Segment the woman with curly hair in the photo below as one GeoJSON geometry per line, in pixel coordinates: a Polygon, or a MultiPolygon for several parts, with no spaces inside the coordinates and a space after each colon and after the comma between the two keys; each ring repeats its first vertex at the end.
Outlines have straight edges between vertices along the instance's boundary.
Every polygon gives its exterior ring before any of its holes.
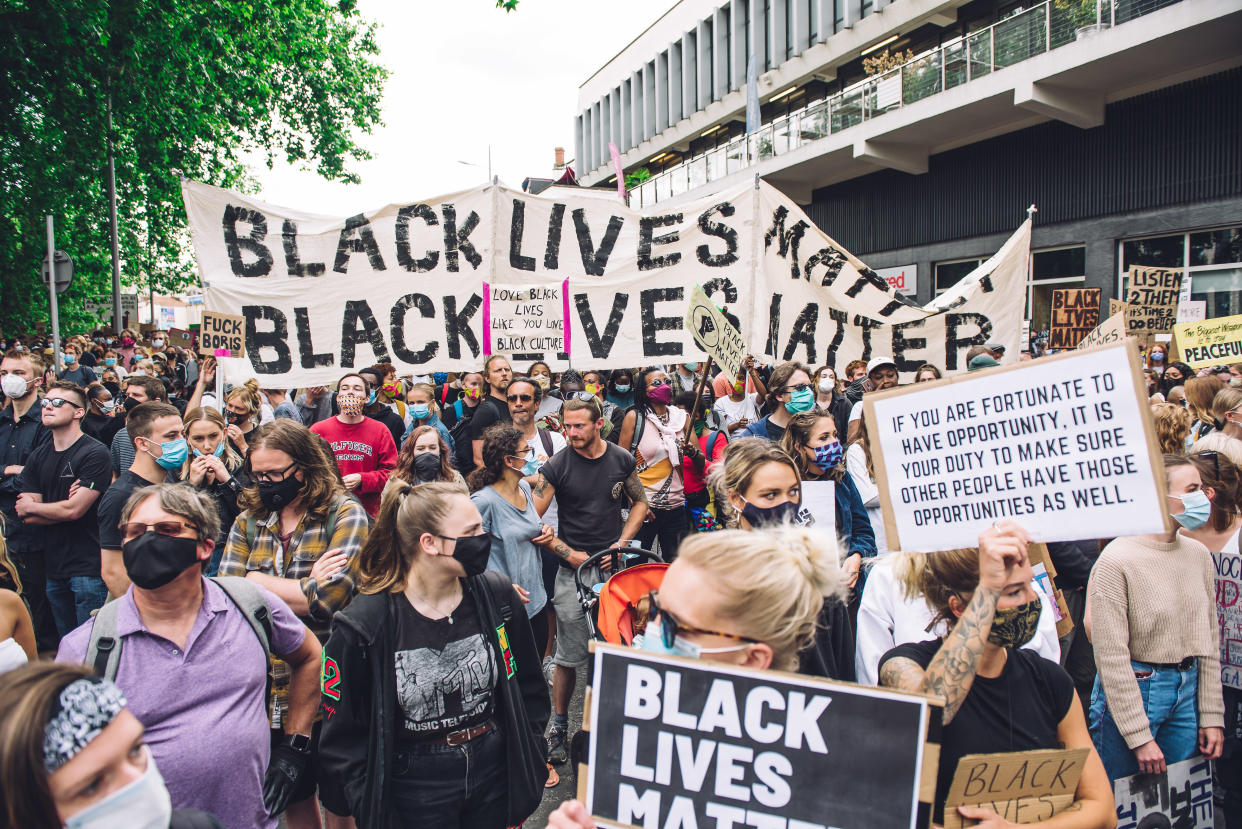
{"type": "Polygon", "coordinates": [[[465,478],[453,467],[451,450],[437,429],[429,425],[423,425],[415,428],[402,445],[396,464],[385,486],[385,492],[397,479],[412,484],[441,481],[465,484],[465,478]]]}
{"type": "Polygon", "coordinates": [[[1187,449],[1187,439],[1190,433],[1192,417],[1186,408],[1173,403],[1159,402],[1151,405],[1157,443],[1162,454],[1183,454],[1187,449]]]}

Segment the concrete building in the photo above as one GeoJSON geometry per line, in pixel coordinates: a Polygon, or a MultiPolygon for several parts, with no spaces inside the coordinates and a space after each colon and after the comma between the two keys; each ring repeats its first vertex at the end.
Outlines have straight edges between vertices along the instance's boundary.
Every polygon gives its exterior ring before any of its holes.
{"type": "Polygon", "coordinates": [[[1037,204],[1027,308],[1034,332],[1047,327],[1053,287],[1100,287],[1106,298],[1121,295],[1125,269],[1134,264],[1182,268],[1191,303],[1203,302],[1207,317],[1242,313],[1242,2],[1238,0],[1044,0],[681,0],[581,85],[574,131],[581,184],[616,187],[608,144],[616,144],[625,173],[651,176],[631,194],[632,205],[670,207],[760,175],[798,201],[822,229],[924,303],[996,250],[1032,203],[1037,204]],[[762,125],[748,136],[745,129],[747,61],[754,55],[762,125]]]}

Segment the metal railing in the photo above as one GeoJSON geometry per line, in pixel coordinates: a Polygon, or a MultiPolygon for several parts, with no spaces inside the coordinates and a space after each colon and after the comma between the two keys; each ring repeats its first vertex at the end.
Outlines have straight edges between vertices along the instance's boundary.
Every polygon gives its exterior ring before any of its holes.
{"type": "Polygon", "coordinates": [[[1040,4],[923,53],[891,71],[862,80],[837,93],[763,125],[759,130],[689,159],[647,180],[631,193],[631,205],[639,207],[649,206],[862,123],[1054,49],[1095,35],[1099,31],[1151,13],[1182,0],[1046,0],[1040,4]]]}

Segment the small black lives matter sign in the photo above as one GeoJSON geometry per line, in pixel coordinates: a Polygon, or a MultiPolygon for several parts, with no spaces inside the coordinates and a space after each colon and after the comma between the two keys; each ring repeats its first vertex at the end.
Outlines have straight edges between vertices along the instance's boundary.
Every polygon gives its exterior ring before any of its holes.
{"type": "Polygon", "coordinates": [[[1053,356],[870,395],[863,398],[889,545],[910,552],[927,552],[977,546],[978,533],[999,520],[1012,520],[1026,527],[1036,542],[1168,532],[1163,475],[1135,343],[1130,341],[1053,356]]]}
{"type": "Polygon", "coordinates": [[[597,645],[590,708],[590,750],[584,800],[595,818],[647,829],[710,827],[781,827],[785,829],[865,829],[928,826],[931,807],[918,799],[925,772],[934,776],[936,759],[925,757],[925,739],[932,722],[938,727],[941,711],[930,698],[770,671],[753,671],[710,662],[655,655],[632,649],[597,645]]]}

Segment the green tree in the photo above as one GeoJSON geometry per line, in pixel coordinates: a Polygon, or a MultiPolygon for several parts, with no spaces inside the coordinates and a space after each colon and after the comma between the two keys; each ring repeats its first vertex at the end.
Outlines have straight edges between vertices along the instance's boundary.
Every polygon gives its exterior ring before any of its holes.
{"type": "Polygon", "coordinates": [[[108,110],[110,101],[116,172],[120,258],[123,282],[143,290],[174,291],[196,281],[180,187],[182,177],[229,187],[253,189],[244,159],[249,152],[311,168],[329,180],[356,181],[347,164],[368,157],[357,140],[380,122],[380,98],[387,73],[379,64],[373,24],[361,18],[350,0],[5,0],[0,6],[0,53],[5,81],[0,89],[0,195],[0,331],[11,334],[33,331],[35,322],[48,319],[47,293],[38,274],[46,249],[46,214],[56,216],[58,246],[75,257],[75,285],[59,299],[63,331],[87,330],[92,324],[82,305],[93,296],[111,300],[111,270],[107,189],[108,110]]]}

